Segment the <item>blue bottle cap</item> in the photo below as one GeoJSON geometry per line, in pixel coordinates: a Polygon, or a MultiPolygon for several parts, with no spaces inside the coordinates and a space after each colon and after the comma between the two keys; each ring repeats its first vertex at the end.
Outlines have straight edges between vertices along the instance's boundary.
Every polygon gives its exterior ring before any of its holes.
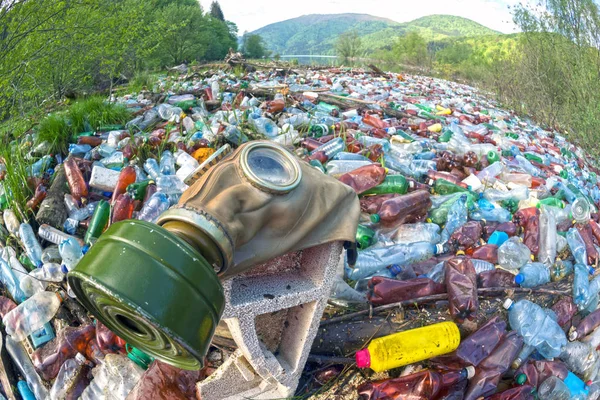
{"type": "Polygon", "coordinates": [[[394,264],[390,266],[389,269],[392,274],[396,275],[400,274],[403,270],[403,268],[397,264],[394,264]]]}
{"type": "Polygon", "coordinates": [[[517,274],[515,277],[515,283],[519,285],[523,283],[524,279],[524,276],[521,274],[517,274]]]}

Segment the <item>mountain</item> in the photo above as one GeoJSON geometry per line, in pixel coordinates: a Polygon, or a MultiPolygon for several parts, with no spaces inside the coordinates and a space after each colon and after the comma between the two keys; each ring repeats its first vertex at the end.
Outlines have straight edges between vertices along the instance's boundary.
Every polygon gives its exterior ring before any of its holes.
{"type": "Polygon", "coordinates": [[[447,15],[434,15],[423,17],[407,23],[399,23],[388,19],[365,14],[316,14],[306,15],[268,25],[251,33],[261,35],[268,49],[282,55],[335,54],[334,45],[338,36],[347,31],[354,30],[362,37],[364,47],[370,51],[391,46],[397,37],[415,29],[428,40],[439,40],[451,37],[488,35],[499,33],[475,22],[465,18],[447,15]]]}

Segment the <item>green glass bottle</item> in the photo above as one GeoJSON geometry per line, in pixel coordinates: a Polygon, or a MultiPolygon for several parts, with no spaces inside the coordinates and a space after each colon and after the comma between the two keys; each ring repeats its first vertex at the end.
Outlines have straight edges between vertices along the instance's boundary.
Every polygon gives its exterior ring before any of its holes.
{"type": "Polygon", "coordinates": [[[409,183],[405,177],[401,175],[388,175],[381,184],[366,191],[361,194],[366,195],[370,195],[391,194],[395,193],[399,194],[403,194],[407,193],[409,187],[409,183]]]}
{"type": "Polygon", "coordinates": [[[375,231],[363,225],[359,224],[357,228],[356,241],[358,249],[365,249],[369,247],[374,244],[376,240],[375,237],[375,231]]]}
{"type": "Polygon", "coordinates": [[[110,214],[110,206],[108,202],[101,200],[97,206],[91,219],[88,228],[84,238],[85,243],[87,244],[91,243],[92,240],[96,239],[101,235],[108,223],[109,218],[110,214]]]}
{"type": "Polygon", "coordinates": [[[468,192],[468,190],[444,179],[437,179],[433,186],[433,190],[436,194],[445,195],[455,193],[464,192],[468,192]]]}
{"type": "Polygon", "coordinates": [[[197,101],[195,100],[185,100],[187,101],[183,101],[175,103],[175,106],[180,108],[184,111],[188,111],[189,110],[197,105],[197,101]]]}
{"type": "Polygon", "coordinates": [[[124,126],[119,124],[107,124],[109,125],[104,125],[99,127],[98,130],[100,132],[105,132],[124,129],[124,126]]]}
{"type": "Polygon", "coordinates": [[[146,180],[141,182],[137,182],[129,185],[126,190],[132,197],[134,199],[140,201],[144,199],[148,185],[156,183],[152,180],[146,180]]]}

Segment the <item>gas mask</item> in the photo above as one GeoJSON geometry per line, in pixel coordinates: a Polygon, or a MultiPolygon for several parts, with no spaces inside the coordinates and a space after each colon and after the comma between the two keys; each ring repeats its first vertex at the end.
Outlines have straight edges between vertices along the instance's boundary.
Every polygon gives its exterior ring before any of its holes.
{"type": "Polygon", "coordinates": [[[68,276],[69,285],[86,308],[115,333],[132,345],[161,360],[182,369],[199,369],[224,308],[224,297],[219,279],[224,279],[244,272],[266,261],[284,254],[335,241],[354,242],[360,209],[356,194],[351,188],[324,174],[272,142],[255,141],[243,145],[202,174],[183,194],[178,204],[161,215],[157,225],[135,220],[123,221],[110,226],[68,276]]]}

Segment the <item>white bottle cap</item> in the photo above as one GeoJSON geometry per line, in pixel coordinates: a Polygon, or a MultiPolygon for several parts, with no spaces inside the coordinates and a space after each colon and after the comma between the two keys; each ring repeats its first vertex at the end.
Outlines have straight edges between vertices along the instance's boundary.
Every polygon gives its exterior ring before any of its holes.
{"type": "Polygon", "coordinates": [[[475,374],[475,367],[471,366],[467,366],[465,369],[467,370],[467,379],[468,379],[472,378],[475,374]]]}
{"type": "Polygon", "coordinates": [[[513,302],[512,300],[508,298],[508,299],[505,300],[503,304],[503,308],[505,308],[507,310],[512,306],[513,302]]]}
{"type": "Polygon", "coordinates": [[[75,357],[75,359],[81,363],[85,363],[87,360],[84,355],[80,354],[82,353],[77,353],[75,357]]]}

